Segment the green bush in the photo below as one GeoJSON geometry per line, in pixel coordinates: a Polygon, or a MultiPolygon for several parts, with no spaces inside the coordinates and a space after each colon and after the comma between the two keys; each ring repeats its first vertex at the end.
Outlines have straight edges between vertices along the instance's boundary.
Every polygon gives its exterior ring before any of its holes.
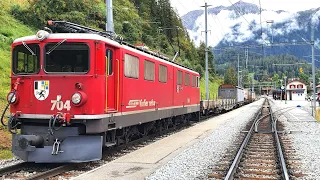
{"type": "Polygon", "coordinates": [[[200,74],[201,77],[204,77],[205,74],[203,73],[205,73],[203,67],[199,64],[197,64],[194,69],[196,71],[200,74]]]}

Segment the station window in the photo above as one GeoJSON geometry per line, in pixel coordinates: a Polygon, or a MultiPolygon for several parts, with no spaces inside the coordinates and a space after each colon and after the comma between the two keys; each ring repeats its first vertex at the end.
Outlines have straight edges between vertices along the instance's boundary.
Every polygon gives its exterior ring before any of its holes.
{"type": "Polygon", "coordinates": [[[124,70],[124,74],[125,76],[130,78],[134,78],[138,79],[139,77],[139,58],[128,54],[125,54],[124,70]]]}
{"type": "Polygon", "coordinates": [[[182,71],[178,70],[177,71],[177,83],[178,85],[182,85],[182,71]]]}
{"type": "Polygon", "coordinates": [[[190,84],[190,74],[189,73],[185,73],[185,86],[189,86],[190,84]]]}
{"type": "Polygon", "coordinates": [[[39,67],[40,48],[39,47],[37,44],[26,44],[26,47],[23,45],[19,45],[14,48],[13,53],[13,72],[16,74],[31,74],[38,73],[40,68],[39,67]],[[28,46],[29,49],[27,49],[28,46]]]}
{"type": "Polygon", "coordinates": [[[159,82],[166,83],[167,81],[167,67],[163,65],[159,65],[159,82]]]}
{"type": "Polygon", "coordinates": [[[154,81],[155,79],[155,63],[147,60],[145,60],[144,63],[144,79],[150,81],[154,81]]]}
{"type": "Polygon", "coordinates": [[[79,73],[83,73],[88,72],[89,68],[89,47],[87,44],[81,43],[67,43],[59,44],[59,42],[57,43],[50,43],[45,46],[46,57],[45,60],[45,68],[46,72],[52,72],[79,73]]]}
{"type": "Polygon", "coordinates": [[[303,86],[304,85],[301,84],[297,85],[297,88],[303,88],[303,86]]]}
{"type": "Polygon", "coordinates": [[[195,87],[196,85],[196,78],[193,74],[192,76],[192,87],[195,87]]]}
{"type": "Polygon", "coordinates": [[[113,73],[112,64],[113,66],[112,61],[113,63],[112,59],[112,56],[113,54],[111,50],[109,49],[107,49],[106,54],[106,58],[107,68],[106,66],[107,70],[107,75],[111,75],[113,73]]]}

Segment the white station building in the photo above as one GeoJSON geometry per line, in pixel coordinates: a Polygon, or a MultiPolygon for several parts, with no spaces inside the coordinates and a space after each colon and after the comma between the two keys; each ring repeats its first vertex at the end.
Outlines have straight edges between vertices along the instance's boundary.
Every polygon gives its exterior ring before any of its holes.
{"type": "Polygon", "coordinates": [[[291,80],[293,81],[289,81],[286,87],[287,97],[286,95],[287,100],[305,100],[306,94],[307,96],[307,86],[302,81],[298,80],[291,80]]]}

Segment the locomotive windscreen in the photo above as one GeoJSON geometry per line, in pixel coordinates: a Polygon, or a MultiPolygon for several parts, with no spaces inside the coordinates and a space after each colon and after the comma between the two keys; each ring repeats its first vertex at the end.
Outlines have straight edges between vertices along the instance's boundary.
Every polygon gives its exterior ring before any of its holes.
{"type": "Polygon", "coordinates": [[[66,72],[75,73],[84,73],[88,72],[89,68],[89,46],[83,43],[65,43],[58,45],[55,43],[50,43],[45,46],[46,55],[45,62],[45,71],[48,72],[61,72],[68,73],[66,72]]]}
{"type": "Polygon", "coordinates": [[[13,71],[15,74],[35,74],[39,72],[40,67],[39,65],[40,49],[38,44],[27,44],[23,45],[19,45],[13,48],[13,59],[12,63],[13,71]]]}

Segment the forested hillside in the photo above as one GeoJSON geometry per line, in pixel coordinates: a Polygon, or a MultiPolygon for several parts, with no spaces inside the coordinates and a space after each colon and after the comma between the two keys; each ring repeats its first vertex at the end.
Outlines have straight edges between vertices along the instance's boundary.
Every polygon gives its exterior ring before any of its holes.
{"type": "MultiPolygon", "coordinates": [[[[243,51],[239,51],[235,49],[227,49],[215,55],[215,67],[216,73],[222,75],[226,73],[224,72],[229,72],[228,77],[234,77],[230,79],[238,78],[232,74],[237,74],[237,69],[238,55],[239,53],[239,63],[240,67],[239,70],[241,71],[243,84],[248,83],[253,76],[256,81],[276,81],[279,85],[279,80],[286,76],[289,78],[299,78],[306,82],[305,83],[309,84],[312,71],[312,67],[310,63],[302,59],[300,59],[295,56],[287,54],[275,55],[270,55],[266,56],[249,51],[248,58],[247,69],[246,66],[246,60],[244,49],[243,51]]],[[[317,84],[320,83],[320,70],[316,70],[316,80],[317,84]]],[[[236,79],[230,81],[234,84],[238,83],[236,79]]]]}

